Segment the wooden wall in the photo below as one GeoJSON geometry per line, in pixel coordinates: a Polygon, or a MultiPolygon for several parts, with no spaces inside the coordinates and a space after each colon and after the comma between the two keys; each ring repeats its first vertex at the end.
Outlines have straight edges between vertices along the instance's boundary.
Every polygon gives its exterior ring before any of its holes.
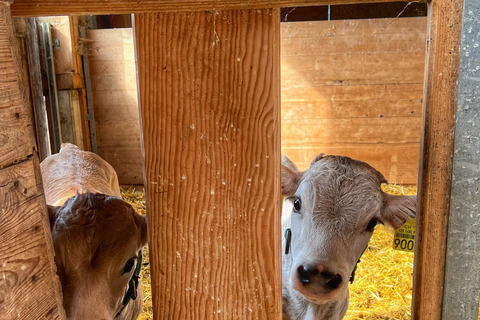
{"type": "Polygon", "coordinates": [[[140,132],[134,50],[132,28],[106,29],[89,30],[87,34],[94,109],[98,154],[113,166],[117,172],[121,184],[143,184],[142,159],[141,155],[140,132]]]}
{"type": "MultiPolygon", "coordinates": [[[[383,173],[390,183],[416,184],[417,180],[421,119],[425,49],[426,16],[413,18],[327,21],[281,23],[282,128],[282,153],[288,156],[302,169],[306,169],[315,155],[321,153],[346,155],[369,163],[383,173]]],[[[143,182],[132,29],[89,30],[88,41],[97,133],[98,153],[116,169],[122,184],[143,184],[143,182]]]]}
{"type": "Polygon", "coordinates": [[[288,156],[302,169],[306,169],[315,155],[321,153],[346,155],[369,163],[383,173],[390,183],[417,184],[419,147],[421,130],[422,104],[425,50],[426,17],[415,18],[301,22],[283,23],[281,28],[282,50],[282,153],[288,156]]]}
{"type": "Polygon", "coordinates": [[[25,319],[65,319],[65,313],[62,306],[62,299],[60,282],[55,272],[54,252],[41,178],[28,90],[24,87],[29,84],[26,78],[27,58],[25,47],[25,42],[29,32],[27,24],[23,25],[26,29],[14,35],[9,4],[0,0],[0,151],[0,314],[0,318],[4,320],[25,319]]]}

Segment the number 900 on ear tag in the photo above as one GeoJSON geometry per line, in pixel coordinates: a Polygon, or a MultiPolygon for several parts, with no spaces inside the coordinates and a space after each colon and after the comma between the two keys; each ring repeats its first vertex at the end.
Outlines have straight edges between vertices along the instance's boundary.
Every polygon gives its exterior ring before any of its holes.
{"type": "Polygon", "coordinates": [[[410,252],[414,252],[414,246],[415,224],[415,219],[409,220],[403,225],[399,228],[395,230],[395,234],[393,244],[393,249],[403,251],[410,252]]]}

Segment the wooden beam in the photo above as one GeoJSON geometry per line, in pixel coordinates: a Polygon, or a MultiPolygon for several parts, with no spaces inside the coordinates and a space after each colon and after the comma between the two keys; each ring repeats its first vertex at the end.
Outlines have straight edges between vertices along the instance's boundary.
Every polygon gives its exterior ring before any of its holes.
{"type": "Polygon", "coordinates": [[[452,163],[455,122],[460,41],[463,1],[437,0],[428,3],[429,17],[428,21],[426,67],[424,94],[422,135],[420,159],[419,188],[419,207],[417,213],[417,227],[414,272],[413,303],[413,319],[439,320],[441,317],[444,280],[445,254],[449,204],[452,173],[452,163]]]}
{"type": "Polygon", "coordinates": [[[0,0],[0,138],[2,151],[0,155],[0,244],[0,313],[2,319],[65,319],[65,313],[62,306],[62,299],[60,282],[55,272],[54,252],[41,180],[38,157],[36,151],[31,115],[26,102],[24,85],[21,74],[20,56],[13,32],[9,5],[0,0]]]}
{"type": "Polygon", "coordinates": [[[103,0],[105,1],[91,0],[78,1],[70,0],[16,0],[12,5],[12,11],[14,16],[22,16],[26,17],[35,16],[76,15],[128,14],[135,13],[182,11],[228,10],[235,9],[260,9],[285,7],[306,6],[363,3],[398,2],[398,0],[259,0],[255,1],[241,0],[103,0]]]}
{"type": "Polygon", "coordinates": [[[455,137],[455,151],[453,161],[453,168],[450,211],[449,215],[443,308],[442,319],[478,319],[480,287],[480,253],[478,249],[480,238],[478,231],[480,227],[480,198],[479,194],[480,168],[479,152],[480,148],[480,124],[478,114],[480,102],[479,90],[480,71],[478,67],[480,59],[480,51],[478,47],[480,40],[480,1],[465,0],[463,14],[462,41],[461,45],[455,137]]]}
{"type": "Polygon", "coordinates": [[[154,315],[156,319],[281,319],[280,194],[280,120],[279,35],[280,22],[278,9],[176,13],[161,13],[139,14],[135,16],[135,28],[148,210],[154,315]]]}

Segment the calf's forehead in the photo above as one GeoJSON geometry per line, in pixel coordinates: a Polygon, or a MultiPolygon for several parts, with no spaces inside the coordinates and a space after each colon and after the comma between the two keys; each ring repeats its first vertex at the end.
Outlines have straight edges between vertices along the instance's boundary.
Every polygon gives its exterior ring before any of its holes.
{"type": "MultiPolygon", "coordinates": [[[[63,246],[74,249],[75,256],[79,255],[94,264],[101,264],[109,258],[129,259],[143,242],[143,229],[141,217],[137,217],[132,207],[123,201],[112,197],[100,198],[93,208],[87,208],[82,201],[83,195],[77,199],[73,199],[64,205],[60,215],[60,223],[56,223],[54,230],[56,237],[56,245],[63,246]]],[[[73,252],[69,255],[74,256],[73,252]]]]}
{"type": "Polygon", "coordinates": [[[312,210],[314,214],[322,214],[326,216],[348,218],[353,221],[363,216],[374,212],[378,212],[383,202],[380,185],[385,180],[381,174],[371,167],[364,163],[347,158],[339,157],[325,157],[311,166],[304,174],[299,188],[297,192],[305,200],[307,205],[313,206],[312,210]]]}

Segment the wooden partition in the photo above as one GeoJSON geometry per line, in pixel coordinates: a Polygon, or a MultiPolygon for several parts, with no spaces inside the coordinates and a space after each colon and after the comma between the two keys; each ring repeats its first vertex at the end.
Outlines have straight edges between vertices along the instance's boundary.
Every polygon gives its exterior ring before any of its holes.
{"type": "Polygon", "coordinates": [[[55,273],[54,253],[39,167],[39,163],[33,130],[32,111],[27,99],[23,78],[22,64],[26,64],[26,60],[22,61],[17,41],[14,37],[9,5],[0,0],[0,170],[0,318],[5,320],[16,319],[64,319],[65,315],[63,310],[60,283],[55,273]]]}
{"type": "Polygon", "coordinates": [[[281,33],[282,47],[281,60],[282,96],[282,154],[286,155],[302,170],[306,170],[315,156],[320,153],[344,155],[367,162],[381,172],[391,184],[417,184],[421,128],[425,54],[426,17],[411,18],[320,21],[282,23],[281,33]]]}
{"type": "Polygon", "coordinates": [[[279,119],[280,115],[279,42],[279,9],[136,14],[135,27],[141,114],[150,238],[151,266],[154,313],[158,319],[281,319],[280,190],[280,150],[279,119]]]}
{"type": "Polygon", "coordinates": [[[142,162],[142,153],[140,139],[140,129],[137,88],[133,33],[131,28],[123,28],[119,29],[95,29],[86,31],[87,38],[91,80],[97,144],[97,153],[116,169],[120,184],[133,185],[140,185],[144,184],[142,162]]]}
{"type": "MultiPolygon", "coordinates": [[[[324,1],[241,1],[220,1],[92,0],[17,0],[12,6],[13,14],[21,16],[68,14],[107,14],[135,12],[141,109],[148,194],[150,239],[154,287],[155,317],[162,319],[279,319],[281,310],[279,230],[279,169],[280,155],[279,144],[278,7],[328,3],[324,1]],[[144,13],[150,11],[173,11],[169,13],[144,13]]],[[[417,227],[413,319],[439,320],[442,316],[447,226],[452,169],[459,53],[463,0],[431,0],[429,4],[429,13],[421,159],[419,210],[417,227]]],[[[21,192],[5,189],[5,195],[41,201],[41,192],[30,193],[21,180],[22,172],[38,170],[38,164],[31,157],[31,140],[24,138],[26,124],[18,106],[20,99],[13,87],[16,80],[2,75],[0,85],[9,90],[2,98],[9,121],[2,122],[3,137],[24,137],[11,140],[13,148],[3,145],[0,159],[25,162],[31,169],[14,171],[2,186],[22,187],[21,192]]],[[[10,220],[2,225],[2,252],[11,252],[12,259],[24,261],[24,251],[32,247],[32,254],[51,262],[51,251],[45,251],[45,236],[24,238],[26,230],[30,230],[19,208],[24,201],[11,201],[10,220]],[[7,226],[11,232],[6,238],[3,231],[7,226]]],[[[34,284],[12,296],[18,301],[11,310],[44,310],[47,300],[51,307],[46,313],[30,313],[29,319],[61,316],[61,308],[55,307],[55,291],[51,288],[35,296],[34,284]]],[[[0,30],[2,59],[10,55],[9,20],[3,20],[9,9],[1,3],[0,25],[8,27],[0,30]]],[[[15,73],[8,59],[1,62],[8,74],[15,73]]],[[[330,4],[379,1],[332,0],[330,4]]],[[[43,222],[32,230],[41,234],[45,227],[43,222]]],[[[463,279],[455,279],[465,286],[472,285],[463,279]]],[[[44,270],[53,270],[48,262],[44,270]]]]}

